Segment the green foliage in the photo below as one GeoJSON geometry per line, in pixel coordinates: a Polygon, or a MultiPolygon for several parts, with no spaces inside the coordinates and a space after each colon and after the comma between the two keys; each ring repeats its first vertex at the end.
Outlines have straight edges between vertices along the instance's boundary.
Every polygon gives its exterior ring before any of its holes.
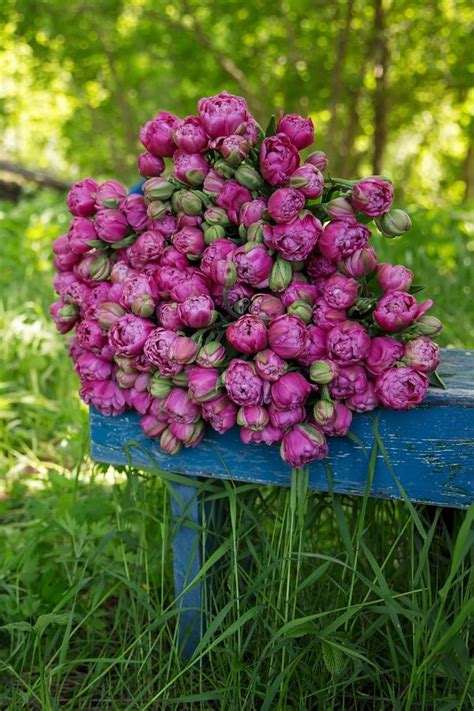
{"type": "Polygon", "coordinates": [[[138,127],[162,108],[184,115],[195,112],[197,98],[226,89],[245,96],[261,123],[280,108],[312,115],[315,121],[318,148],[328,151],[332,173],[349,177],[372,171],[391,174],[409,197],[429,206],[461,200],[474,192],[472,97],[472,68],[469,35],[473,19],[472,5],[466,0],[427,3],[422,0],[381,1],[252,0],[244,5],[236,0],[178,0],[172,3],[162,0],[108,0],[100,3],[21,0],[5,0],[0,11],[0,71],[6,78],[0,89],[0,125],[5,153],[33,166],[42,165],[67,175],[116,176],[130,182],[135,174],[134,157],[138,150],[138,127]]]}

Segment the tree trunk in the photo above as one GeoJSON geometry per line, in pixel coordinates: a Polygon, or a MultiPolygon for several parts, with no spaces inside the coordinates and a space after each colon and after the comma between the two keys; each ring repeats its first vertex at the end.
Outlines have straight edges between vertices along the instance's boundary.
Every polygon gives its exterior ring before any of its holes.
{"type": "Polygon", "coordinates": [[[47,187],[62,191],[66,191],[70,189],[71,185],[69,181],[57,177],[45,172],[33,169],[28,169],[18,164],[8,161],[0,160],[0,171],[4,171],[11,174],[19,176],[42,187],[47,187]]]}
{"type": "Polygon", "coordinates": [[[389,54],[385,24],[385,14],[383,6],[383,0],[374,0],[374,63],[375,89],[373,97],[374,127],[373,156],[373,171],[375,175],[381,173],[387,136],[387,75],[389,60],[389,54]]]}

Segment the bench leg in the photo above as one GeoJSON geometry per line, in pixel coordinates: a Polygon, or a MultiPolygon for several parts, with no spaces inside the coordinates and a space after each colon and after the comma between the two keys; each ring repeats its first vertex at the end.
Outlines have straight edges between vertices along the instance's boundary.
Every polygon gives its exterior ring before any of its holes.
{"type": "Polygon", "coordinates": [[[181,611],[178,617],[178,632],[180,649],[183,657],[189,659],[200,641],[203,622],[203,598],[202,581],[200,581],[182,595],[183,590],[188,586],[199,573],[201,566],[201,524],[200,503],[195,487],[171,483],[171,507],[174,527],[173,548],[173,556],[175,595],[179,598],[177,605],[181,611]]]}

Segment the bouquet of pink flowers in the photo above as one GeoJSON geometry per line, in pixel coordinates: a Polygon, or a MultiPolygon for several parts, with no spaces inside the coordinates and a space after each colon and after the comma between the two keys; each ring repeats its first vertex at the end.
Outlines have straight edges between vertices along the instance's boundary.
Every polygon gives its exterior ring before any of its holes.
{"type": "Polygon", "coordinates": [[[323,176],[328,164],[324,152],[314,151],[303,160],[299,152],[314,143],[313,121],[292,113],[273,118],[264,134],[241,97],[225,93],[198,101],[198,114],[182,119],[163,111],[141,128],[140,139],[146,150],[138,159],[139,172],[146,180],[131,193],[113,179],[99,184],[89,177],[73,186],[67,199],[72,218],[68,233],[54,241],[55,289],[61,298],[50,309],[60,333],[73,332],[70,353],[81,382],[80,397],[106,415],[118,415],[131,408],[141,413],[141,428],[169,454],[200,445],[207,423],[221,434],[238,424],[244,444],[280,444],[281,457],[291,466],[300,467],[327,454],[327,436],[346,436],[354,412],[367,412],[379,406],[403,411],[422,402],[439,360],[439,348],[431,339],[440,332],[440,321],[425,314],[433,302],[417,302],[412,271],[401,265],[378,263],[368,225],[373,221],[381,234],[392,238],[410,229],[410,219],[404,211],[392,208],[393,185],[380,175],[354,181],[323,176]]]}

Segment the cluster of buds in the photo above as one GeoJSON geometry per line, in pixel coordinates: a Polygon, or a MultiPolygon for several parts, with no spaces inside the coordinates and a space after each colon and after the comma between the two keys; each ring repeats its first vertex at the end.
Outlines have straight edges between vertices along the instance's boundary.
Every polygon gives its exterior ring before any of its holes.
{"type": "Polygon", "coordinates": [[[383,235],[394,238],[411,227],[407,214],[392,207],[393,183],[377,175],[356,182],[323,177],[328,163],[324,152],[314,151],[302,162],[300,151],[314,143],[313,122],[296,114],[281,115],[265,135],[251,114],[243,98],[225,93],[198,101],[198,114],[182,119],[163,111],[141,128],[140,139],[146,151],[138,157],[138,169],[144,180],[131,194],[113,179],[100,184],[89,178],[74,185],[67,199],[72,218],[69,231],[53,243],[58,300],[50,309],[60,333],[74,332],[69,349],[81,382],[80,397],[106,415],[117,415],[131,408],[141,413],[143,431],[170,454],[200,444],[207,424],[221,434],[238,425],[244,444],[279,444],[282,458],[291,466],[300,467],[327,454],[327,437],[347,435],[353,412],[366,412],[378,406],[404,410],[419,404],[427,391],[429,374],[438,366],[439,349],[432,339],[440,331],[440,322],[426,314],[432,301],[418,302],[413,295],[411,271],[403,266],[380,263],[370,241],[372,220],[383,235]]]}

